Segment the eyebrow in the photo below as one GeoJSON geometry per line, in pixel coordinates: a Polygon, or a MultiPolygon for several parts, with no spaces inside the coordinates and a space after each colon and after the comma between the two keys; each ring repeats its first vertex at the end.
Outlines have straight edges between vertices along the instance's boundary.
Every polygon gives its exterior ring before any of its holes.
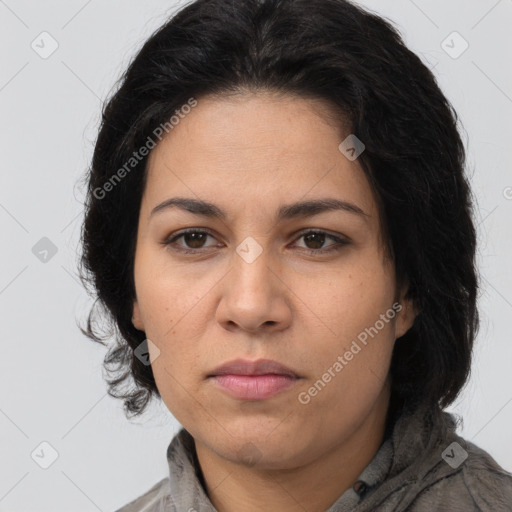
{"type": "MultiPolygon", "coordinates": [[[[291,220],[289,219],[310,217],[328,211],[343,211],[365,217],[370,217],[361,208],[354,204],[346,201],[333,198],[321,198],[323,199],[308,200],[281,206],[278,211],[276,217],[276,221],[291,220]]],[[[222,221],[226,221],[227,217],[227,213],[214,204],[206,201],[191,198],[179,197],[175,197],[166,200],[153,208],[150,214],[150,218],[154,215],[169,209],[176,208],[198,215],[211,218],[216,218],[222,221]]]]}

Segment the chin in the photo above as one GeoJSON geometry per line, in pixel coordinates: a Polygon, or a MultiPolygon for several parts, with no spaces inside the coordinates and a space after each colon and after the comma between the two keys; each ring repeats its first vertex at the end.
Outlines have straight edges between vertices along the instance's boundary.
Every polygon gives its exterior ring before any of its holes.
{"type": "Polygon", "coordinates": [[[223,442],[214,447],[218,455],[234,463],[257,469],[267,470],[290,469],[307,462],[309,450],[309,443],[295,432],[290,432],[284,429],[280,431],[279,422],[270,422],[260,422],[256,425],[252,424],[238,427],[234,430],[233,428],[225,428],[230,433],[223,437],[223,442]]]}

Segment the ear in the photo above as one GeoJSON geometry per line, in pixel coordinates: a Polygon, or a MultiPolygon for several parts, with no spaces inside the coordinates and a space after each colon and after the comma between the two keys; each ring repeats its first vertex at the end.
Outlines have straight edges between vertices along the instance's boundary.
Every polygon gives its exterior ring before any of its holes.
{"type": "Polygon", "coordinates": [[[144,324],[141,317],[139,305],[137,300],[135,300],[133,304],[133,311],[132,322],[135,328],[141,331],[145,331],[144,324]]]}
{"type": "Polygon", "coordinates": [[[397,301],[401,308],[396,310],[398,313],[396,318],[395,327],[395,339],[396,339],[402,336],[411,328],[418,313],[419,312],[410,298],[407,298],[408,287],[406,285],[403,289],[397,301]]]}

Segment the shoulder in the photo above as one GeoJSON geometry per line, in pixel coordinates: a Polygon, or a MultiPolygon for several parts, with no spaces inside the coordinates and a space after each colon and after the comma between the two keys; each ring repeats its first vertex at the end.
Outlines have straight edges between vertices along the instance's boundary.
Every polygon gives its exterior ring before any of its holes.
{"type": "Polygon", "coordinates": [[[170,494],[169,477],[166,477],[157,483],[145,493],[117,510],[114,512],[160,512],[164,510],[163,506],[170,498],[170,494]]]}
{"type": "Polygon", "coordinates": [[[451,471],[438,471],[436,476],[422,490],[414,501],[411,512],[420,512],[434,510],[441,512],[512,512],[512,474],[508,472],[499,465],[490,454],[476,445],[457,436],[457,440],[447,447],[442,456],[442,461],[438,464],[451,466],[451,471]]]}

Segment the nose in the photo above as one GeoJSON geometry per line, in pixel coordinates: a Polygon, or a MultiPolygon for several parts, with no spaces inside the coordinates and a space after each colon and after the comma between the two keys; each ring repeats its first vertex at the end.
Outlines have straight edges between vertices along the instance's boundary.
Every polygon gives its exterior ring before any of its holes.
{"type": "Polygon", "coordinates": [[[216,315],[218,323],[227,330],[241,330],[253,333],[260,331],[267,333],[286,329],[290,324],[292,315],[290,299],[293,295],[288,284],[284,282],[279,266],[267,256],[268,250],[264,250],[254,261],[250,262],[235,253],[232,268],[221,282],[221,296],[216,315]]]}

